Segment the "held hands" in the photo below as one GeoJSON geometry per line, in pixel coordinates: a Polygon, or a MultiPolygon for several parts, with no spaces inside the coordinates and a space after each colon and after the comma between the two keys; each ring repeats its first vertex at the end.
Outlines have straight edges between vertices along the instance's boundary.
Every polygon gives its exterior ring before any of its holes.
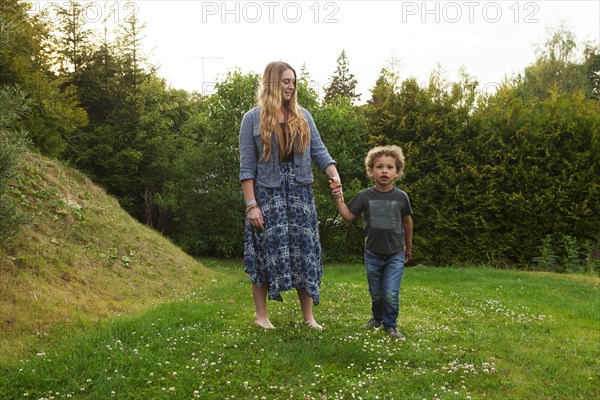
{"type": "Polygon", "coordinates": [[[342,185],[339,179],[340,178],[335,177],[329,179],[329,184],[332,196],[337,199],[338,198],[343,198],[343,194],[342,185]]]}

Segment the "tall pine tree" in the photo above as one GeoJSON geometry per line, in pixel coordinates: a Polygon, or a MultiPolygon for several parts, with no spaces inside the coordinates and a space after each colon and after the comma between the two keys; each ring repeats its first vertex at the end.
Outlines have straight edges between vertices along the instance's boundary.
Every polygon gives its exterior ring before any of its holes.
{"type": "Polygon", "coordinates": [[[91,47],[92,36],[93,32],[90,28],[86,26],[86,11],[82,3],[71,0],[65,3],[56,5],[56,16],[58,23],[57,29],[59,34],[55,37],[59,67],[58,65],[59,72],[63,75],[72,74],[77,74],[84,64],[91,47]]]}
{"type": "Polygon", "coordinates": [[[348,59],[344,50],[343,49],[337,60],[337,66],[336,70],[330,78],[330,81],[325,89],[324,102],[330,104],[339,96],[349,99],[352,105],[356,100],[360,100],[361,95],[356,93],[357,80],[354,75],[350,72],[348,59]]]}
{"type": "Polygon", "coordinates": [[[77,103],[73,88],[68,85],[62,77],[58,77],[52,72],[53,63],[46,47],[53,30],[49,24],[30,12],[30,4],[16,0],[2,0],[0,4],[0,21],[3,26],[12,25],[11,34],[7,36],[0,47],[0,84],[18,85],[26,93],[30,111],[25,117],[18,121],[18,127],[29,132],[29,136],[36,147],[43,153],[49,155],[61,155],[74,131],[87,123],[87,114],[77,103]]]}

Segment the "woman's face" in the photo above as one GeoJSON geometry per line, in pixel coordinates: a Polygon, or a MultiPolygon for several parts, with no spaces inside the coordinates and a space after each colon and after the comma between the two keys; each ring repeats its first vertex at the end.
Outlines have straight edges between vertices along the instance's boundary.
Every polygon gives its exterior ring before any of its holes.
{"type": "Polygon", "coordinates": [[[294,93],[296,83],[295,76],[293,71],[287,68],[282,74],[281,78],[280,85],[282,92],[282,96],[283,100],[287,102],[290,101],[294,93]]]}

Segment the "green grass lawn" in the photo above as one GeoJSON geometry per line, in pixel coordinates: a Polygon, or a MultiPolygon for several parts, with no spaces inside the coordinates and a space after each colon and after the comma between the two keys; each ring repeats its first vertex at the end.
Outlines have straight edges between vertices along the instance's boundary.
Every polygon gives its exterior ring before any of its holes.
{"type": "Polygon", "coordinates": [[[249,284],[240,261],[202,260],[214,273],[209,285],[167,304],[158,306],[143,314],[82,327],[63,327],[51,332],[40,332],[30,353],[24,357],[7,357],[0,362],[0,399],[10,399],[420,399],[600,399],[600,304],[599,279],[594,277],[472,268],[406,268],[402,286],[399,328],[408,337],[405,342],[394,342],[381,331],[362,331],[358,327],[370,318],[370,305],[362,265],[326,265],[321,290],[321,304],[315,308],[315,316],[326,328],[319,332],[303,326],[295,292],[284,293],[285,303],[269,302],[270,318],[278,329],[267,332],[253,325],[253,306],[249,284]]]}

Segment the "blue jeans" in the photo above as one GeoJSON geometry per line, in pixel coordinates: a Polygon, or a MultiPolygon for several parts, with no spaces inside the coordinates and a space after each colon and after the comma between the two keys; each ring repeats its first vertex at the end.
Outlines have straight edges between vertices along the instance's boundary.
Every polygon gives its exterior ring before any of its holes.
{"type": "Polygon", "coordinates": [[[402,251],[388,255],[382,255],[365,250],[365,261],[368,284],[372,305],[372,318],[383,323],[384,327],[396,327],[399,310],[399,300],[400,288],[404,267],[404,254],[402,251]]]}

